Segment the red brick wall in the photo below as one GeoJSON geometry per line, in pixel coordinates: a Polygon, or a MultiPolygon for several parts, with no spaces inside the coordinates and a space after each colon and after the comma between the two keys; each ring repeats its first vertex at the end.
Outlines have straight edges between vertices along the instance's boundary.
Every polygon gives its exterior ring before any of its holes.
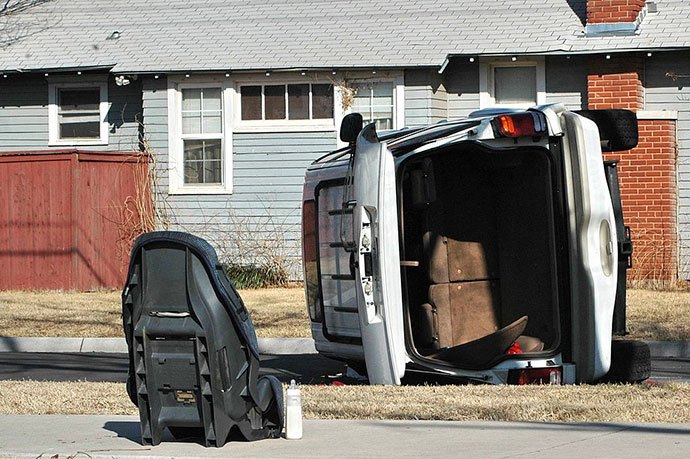
{"type": "Polygon", "coordinates": [[[599,23],[634,22],[645,4],[645,0],[588,0],[587,5],[587,23],[593,24],[599,23]]]}
{"type": "Polygon", "coordinates": [[[644,91],[641,77],[642,61],[638,58],[627,56],[614,56],[607,60],[604,56],[596,56],[591,59],[588,77],[588,108],[593,109],[622,108],[636,111],[644,107],[644,91]]]}
{"type": "Polygon", "coordinates": [[[631,151],[610,153],[605,155],[607,159],[620,159],[618,169],[625,222],[632,228],[634,246],[633,269],[628,272],[630,280],[666,281],[675,280],[677,271],[676,214],[677,203],[676,180],[676,121],[666,120],[639,120],[640,141],[637,148],[631,151]]]}
{"type": "MultiPolygon", "coordinates": [[[[632,228],[634,245],[633,268],[629,273],[629,279],[656,281],[675,280],[677,275],[677,229],[676,140],[676,123],[670,120],[639,120],[639,146],[631,151],[613,153],[605,155],[607,159],[621,159],[618,168],[625,221],[632,228]]],[[[626,54],[611,56],[610,60],[602,56],[592,56],[588,76],[588,109],[622,108],[635,111],[644,110],[644,88],[642,79],[644,63],[641,58],[626,54]]]]}

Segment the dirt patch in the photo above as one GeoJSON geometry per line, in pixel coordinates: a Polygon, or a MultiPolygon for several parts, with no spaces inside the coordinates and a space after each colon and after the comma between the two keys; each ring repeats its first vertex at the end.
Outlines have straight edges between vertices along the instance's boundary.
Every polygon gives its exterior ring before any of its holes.
{"type": "MultiPolygon", "coordinates": [[[[386,419],[409,420],[471,420],[561,422],[690,422],[690,406],[686,402],[690,396],[690,384],[674,384],[652,385],[637,385],[559,386],[407,386],[401,387],[379,386],[303,386],[303,401],[305,417],[309,419],[386,419]]],[[[123,383],[5,381],[0,381],[0,390],[5,396],[0,408],[0,414],[139,414],[129,400],[123,383]]]]}

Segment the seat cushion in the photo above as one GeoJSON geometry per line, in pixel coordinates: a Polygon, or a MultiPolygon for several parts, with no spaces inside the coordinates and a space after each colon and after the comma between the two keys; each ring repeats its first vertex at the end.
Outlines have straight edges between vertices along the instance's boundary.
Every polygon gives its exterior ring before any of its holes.
{"type": "Polygon", "coordinates": [[[500,308],[498,281],[475,281],[471,282],[448,283],[429,286],[429,298],[437,316],[437,328],[439,347],[451,347],[469,342],[490,334],[498,330],[500,322],[499,312],[500,308]]]}
{"type": "Polygon", "coordinates": [[[528,320],[528,316],[524,316],[505,327],[481,338],[459,345],[443,349],[427,356],[448,362],[460,367],[474,369],[488,368],[495,362],[504,356],[506,351],[520,336],[527,325],[528,320]]]}

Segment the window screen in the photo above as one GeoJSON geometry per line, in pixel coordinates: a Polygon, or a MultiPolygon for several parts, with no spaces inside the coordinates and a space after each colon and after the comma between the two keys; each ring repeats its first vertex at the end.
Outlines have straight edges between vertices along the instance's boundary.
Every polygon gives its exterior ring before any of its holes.
{"type": "Polygon", "coordinates": [[[536,67],[532,66],[525,66],[521,67],[494,67],[494,96],[496,104],[536,104],[536,67]]]}

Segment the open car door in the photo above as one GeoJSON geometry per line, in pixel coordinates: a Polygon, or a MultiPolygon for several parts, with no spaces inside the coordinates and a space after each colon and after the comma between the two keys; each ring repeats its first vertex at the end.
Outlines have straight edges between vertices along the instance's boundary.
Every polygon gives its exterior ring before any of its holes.
{"type": "Polygon", "coordinates": [[[361,335],[368,376],[370,384],[400,384],[408,357],[405,351],[398,228],[395,167],[393,156],[385,144],[378,141],[374,125],[370,124],[363,129],[357,139],[354,155],[352,195],[354,202],[353,214],[354,236],[354,270],[361,335]]]}
{"type": "Polygon", "coordinates": [[[577,382],[591,382],[603,377],[609,370],[611,363],[612,324],[618,277],[617,271],[618,261],[616,222],[602,162],[601,143],[597,126],[593,121],[573,113],[564,113],[564,118],[567,124],[567,134],[565,162],[566,175],[571,178],[570,209],[572,308],[572,358],[577,364],[577,382]]]}

